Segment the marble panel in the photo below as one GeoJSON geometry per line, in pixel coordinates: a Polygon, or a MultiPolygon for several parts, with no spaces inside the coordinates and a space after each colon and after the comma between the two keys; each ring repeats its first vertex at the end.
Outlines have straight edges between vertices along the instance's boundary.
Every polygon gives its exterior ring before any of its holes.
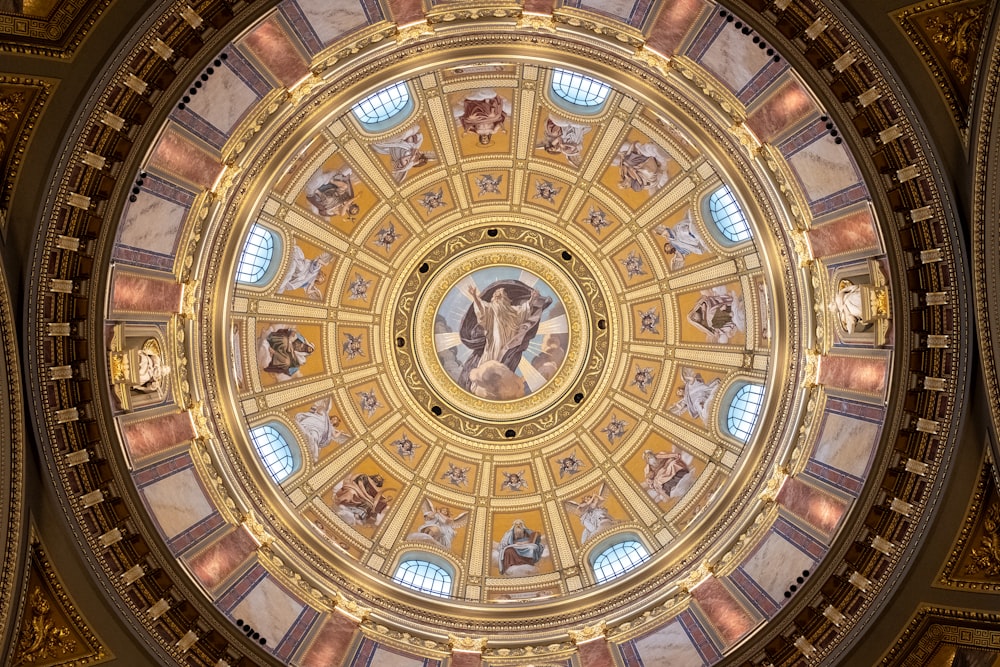
{"type": "Polygon", "coordinates": [[[292,596],[276,583],[271,577],[266,576],[230,611],[231,618],[242,619],[268,640],[268,646],[278,646],[306,606],[300,600],[292,596]]]}
{"type": "Polygon", "coordinates": [[[809,200],[815,202],[859,183],[860,177],[844,145],[835,143],[835,138],[826,133],[788,157],[789,164],[796,174],[809,200]]]}
{"type": "Polygon", "coordinates": [[[694,25],[702,14],[715,5],[704,0],[667,0],[662,3],[658,14],[649,31],[647,46],[667,55],[674,55],[681,46],[694,25]]]}
{"type": "Polygon", "coordinates": [[[114,274],[110,307],[113,312],[148,312],[175,313],[180,311],[181,285],[172,281],[144,277],[119,271],[114,274]]]}
{"type": "Polygon", "coordinates": [[[223,535],[209,546],[190,558],[185,557],[188,567],[205,588],[211,591],[217,587],[226,579],[235,572],[238,567],[247,561],[250,556],[256,552],[257,545],[247,531],[242,528],[236,528],[223,535]]]}
{"type": "Polygon", "coordinates": [[[456,651],[452,653],[449,663],[449,667],[482,667],[483,662],[481,653],[456,651]]]}
{"type": "Polygon", "coordinates": [[[813,569],[814,559],[778,533],[771,532],[760,544],[754,552],[741,566],[744,572],[752,579],[775,601],[782,601],[784,593],[802,571],[813,569]]]}
{"type": "Polygon", "coordinates": [[[240,121],[249,109],[259,101],[257,94],[227,65],[215,68],[215,72],[197,95],[193,96],[187,106],[192,111],[214,127],[226,134],[240,121]]]}
{"type": "Polygon", "coordinates": [[[794,477],[788,479],[783,486],[777,498],[777,502],[811,526],[828,537],[832,537],[833,533],[848,508],[848,503],[794,477]]]}
{"type": "Polygon", "coordinates": [[[196,434],[191,418],[187,412],[180,412],[165,415],[142,421],[123,424],[121,428],[126,447],[132,460],[137,461],[166,451],[186,441],[194,439],[196,434]]]}
{"type": "Polygon", "coordinates": [[[273,18],[262,23],[240,41],[240,46],[246,48],[270,73],[282,86],[289,87],[306,76],[309,72],[308,64],[278,20],[273,18]]]}
{"type": "Polygon", "coordinates": [[[824,464],[861,478],[867,470],[872,451],[877,441],[879,430],[879,424],[833,413],[828,412],[813,451],[812,458],[824,464]]]}
{"type": "MultiPolygon", "coordinates": [[[[322,42],[327,45],[354,29],[369,23],[368,19],[361,4],[358,0],[296,0],[297,4],[315,32],[322,42]]],[[[421,8],[420,17],[423,13],[421,8]]]]}
{"type": "Polygon", "coordinates": [[[408,656],[404,655],[378,645],[366,667],[425,667],[425,661],[421,658],[412,655],[408,656]]]}
{"type": "Polygon", "coordinates": [[[586,9],[619,18],[625,23],[629,23],[638,0],[610,0],[596,1],[590,0],[581,2],[580,7],[586,9]]]}
{"type": "Polygon", "coordinates": [[[166,537],[170,540],[210,515],[215,509],[200,485],[196,472],[191,467],[162,478],[142,488],[141,492],[153,516],[166,537]]]}
{"type": "Polygon", "coordinates": [[[179,183],[189,183],[208,189],[214,184],[222,170],[222,165],[218,155],[213,154],[207,149],[200,146],[174,126],[168,126],[157,143],[148,163],[148,167],[159,171],[168,181],[172,177],[180,179],[179,183]]]}
{"type": "Polygon", "coordinates": [[[615,667],[615,663],[608,643],[605,639],[601,638],[577,645],[577,656],[580,667],[615,667]]]}
{"type": "Polygon", "coordinates": [[[128,204],[120,229],[118,242],[129,247],[146,250],[164,255],[174,255],[179,236],[188,208],[182,205],[169,201],[144,190],[136,198],[136,202],[128,204]]]}
{"type": "Polygon", "coordinates": [[[819,258],[851,253],[880,250],[880,243],[871,211],[867,205],[858,208],[843,216],[823,222],[808,231],[809,241],[815,257],[819,258]]]}
{"type": "Polygon", "coordinates": [[[535,13],[540,13],[547,14],[552,12],[554,7],[554,0],[524,0],[524,11],[535,13]]]}
{"type": "Polygon", "coordinates": [[[696,667],[704,664],[702,657],[679,621],[674,620],[656,631],[639,639],[635,640],[636,649],[644,665],[651,667],[661,665],[683,665],[687,667],[696,667]]]}
{"type": "Polygon", "coordinates": [[[731,646],[748,633],[757,623],[744,607],[740,605],[732,593],[717,579],[713,577],[705,581],[691,592],[693,596],[709,621],[716,629],[727,646],[731,646]]]}
{"type": "Polygon", "coordinates": [[[835,387],[880,396],[884,394],[886,387],[888,368],[888,361],[884,358],[869,358],[840,355],[827,355],[821,358],[819,373],[819,383],[829,387],[835,387]]]}
{"type": "Polygon", "coordinates": [[[718,75],[734,92],[738,92],[752,80],[754,76],[770,62],[771,58],[753,42],[751,38],[727,24],[716,36],[701,58],[701,64],[718,75]]]}
{"type": "Polygon", "coordinates": [[[321,625],[314,638],[299,660],[295,663],[301,667],[325,667],[342,664],[358,629],[358,622],[341,613],[335,612],[328,615],[321,625]]]}
{"type": "Polygon", "coordinates": [[[812,98],[799,82],[789,74],[783,81],[768,92],[750,113],[747,119],[747,124],[757,135],[762,142],[772,143],[784,133],[811,115],[819,115],[819,110],[812,98]]]}

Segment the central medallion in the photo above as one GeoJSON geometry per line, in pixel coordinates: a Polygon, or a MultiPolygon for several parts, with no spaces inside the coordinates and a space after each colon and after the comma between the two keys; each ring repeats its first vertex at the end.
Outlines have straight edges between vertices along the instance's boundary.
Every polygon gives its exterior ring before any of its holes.
{"type": "Polygon", "coordinates": [[[592,273],[562,242],[539,231],[509,226],[472,229],[430,247],[401,293],[395,319],[397,362],[409,382],[407,387],[420,406],[435,419],[464,435],[493,440],[522,439],[536,435],[564,420],[584,402],[599,380],[599,369],[606,353],[608,334],[606,302],[592,273]]]}

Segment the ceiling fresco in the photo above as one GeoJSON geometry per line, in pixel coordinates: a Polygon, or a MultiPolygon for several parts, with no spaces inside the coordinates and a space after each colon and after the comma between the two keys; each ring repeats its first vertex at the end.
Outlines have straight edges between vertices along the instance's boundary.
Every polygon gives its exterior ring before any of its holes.
{"type": "MultiPolygon", "coordinates": [[[[143,533],[217,617],[257,632],[260,656],[289,664],[440,664],[467,650],[491,665],[578,664],[577,649],[598,638],[620,664],[713,664],[763,636],[768,624],[859,538],[888,557],[905,534],[857,536],[891,452],[879,446],[899,423],[897,341],[902,332],[898,247],[886,242],[881,203],[819,98],[783,58],[721,8],[708,4],[668,17],[643,7],[567,7],[551,20],[504,11],[455,31],[440,7],[423,23],[397,30],[375,5],[286,0],[210,58],[165,109],[114,210],[115,225],[96,236],[110,268],[100,276],[103,309],[90,339],[104,354],[94,365],[102,415],[123,475],[116,482],[147,518],[143,533]],[[636,32],[669,20],[672,27],[635,53],[636,32]],[[578,19],[586,17],[612,38],[594,43],[578,19]],[[413,582],[412,567],[440,574],[437,584],[413,582]]],[[[132,600],[150,624],[170,614],[176,599],[132,600]]],[[[148,569],[108,565],[127,596],[148,569]]],[[[860,573],[840,568],[835,576],[861,591],[874,584],[860,573]]],[[[928,465],[896,454],[892,465],[923,476],[928,465]]],[[[80,496],[83,510],[105,502],[104,490],[80,496]]],[[[910,431],[933,434],[937,422],[921,418],[910,431]]],[[[87,149],[82,163],[101,170],[104,158],[87,149]]],[[[899,500],[892,511],[919,514],[920,507],[899,500]]],[[[929,265],[947,258],[939,248],[920,258],[929,265]]],[[[72,207],[87,211],[92,200],[76,192],[72,207]]],[[[80,410],[56,414],[60,424],[77,422],[80,410]]],[[[182,637],[186,650],[200,641],[194,628],[182,637]]],[[[102,533],[108,550],[126,534],[102,533]]],[[[197,30],[197,13],[180,16],[197,30]]]]}

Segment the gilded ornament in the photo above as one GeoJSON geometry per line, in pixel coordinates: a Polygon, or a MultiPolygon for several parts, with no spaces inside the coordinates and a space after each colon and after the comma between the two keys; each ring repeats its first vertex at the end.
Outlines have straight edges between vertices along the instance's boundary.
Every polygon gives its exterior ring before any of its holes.
{"type": "Polygon", "coordinates": [[[71,630],[53,619],[52,606],[39,586],[31,593],[29,615],[18,638],[15,661],[17,665],[28,665],[53,660],[77,650],[77,643],[72,637],[71,630]]]}
{"type": "Polygon", "coordinates": [[[970,79],[984,30],[987,6],[984,4],[976,7],[956,9],[930,18],[926,25],[933,42],[942,46],[948,55],[950,66],[957,79],[964,84],[970,79]]]}
{"type": "Polygon", "coordinates": [[[983,522],[983,535],[978,546],[974,547],[971,552],[970,562],[965,567],[966,574],[976,574],[988,577],[1000,577],[1000,502],[994,502],[986,511],[983,522]]]}

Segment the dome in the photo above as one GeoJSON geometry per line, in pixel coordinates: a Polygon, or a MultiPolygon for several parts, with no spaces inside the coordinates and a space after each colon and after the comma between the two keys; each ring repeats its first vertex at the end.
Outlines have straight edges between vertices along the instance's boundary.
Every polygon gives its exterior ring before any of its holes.
{"type": "MultiPolygon", "coordinates": [[[[941,194],[925,168],[924,146],[871,55],[829,14],[819,30],[808,11],[765,15],[710,3],[556,8],[443,3],[388,22],[381,7],[286,0],[273,8],[190,7],[136,33],[85,110],[48,225],[43,252],[74,257],[85,247],[99,268],[86,278],[89,299],[53,330],[51,296],[28,306],[38,325],[60,337],[30,347],[39,367],[83,365],[92,397],[70,408],[56,396],[42,397],[52,467],[108,592],[165,654],[196,664],[326,664],[347,658],[378,664],[570,665],[599,650],[595,664],[785,664],[837,658],[897,582],[890,566],[927,526],[939,438],[950,428],[959,367],[937,361],[951,327],[932,306],[953,300],[955,247],[910,228],[935,217],[941,194]],[[815,29],[808,50],[782,34],[784,20],[815,29]],[[97,191],[72,180],[113,172],[97,191]],[[915,350],[924,350],[933,370],[913,370],[915,350]],[[91,352],[72,360],[62,338],[91,352]],[[927,296],[914,311],[914,280],[927,296]]],[[[60,277],[49,286],[59,299],[80,288],[60,277]]]]}

